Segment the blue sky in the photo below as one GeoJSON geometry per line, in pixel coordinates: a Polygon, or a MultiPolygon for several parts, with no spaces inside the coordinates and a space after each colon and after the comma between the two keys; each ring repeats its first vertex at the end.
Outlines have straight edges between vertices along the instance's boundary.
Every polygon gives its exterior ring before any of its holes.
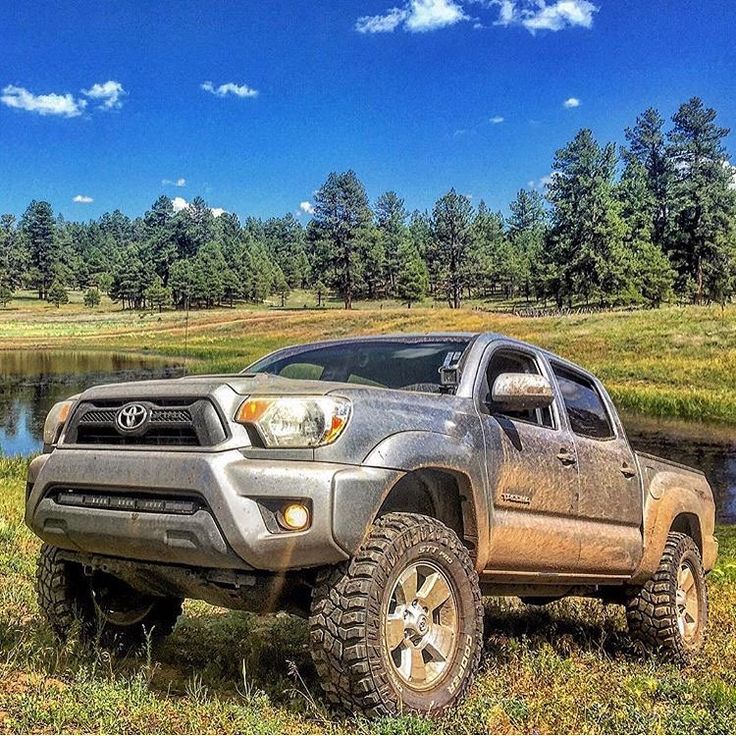
{"type": "Polygon", "coordinates": [[[375,0],[151,2],[36,2],[0,3],[0,212],[21,213],[31,198],[46,199],[68,219],[87,219],[118,207],[132,216],[140,214],[163,192],[186,201],[201,193],[212,206],[245,215],[265,216],[305,210],[329,171],[355,168],[373,199],[389,188],[400,192],[410,208],[428,208],[449,186],[503,210],[518,189],[549,175],[553,153],[582,127],[591,127],[599,140],[623,142],[623,131],[646,106],[656,106],[669,118],[679,103],[696,94],[719,111],[721,124],[736,128],[736,4],[731,0],[375,0]]]}

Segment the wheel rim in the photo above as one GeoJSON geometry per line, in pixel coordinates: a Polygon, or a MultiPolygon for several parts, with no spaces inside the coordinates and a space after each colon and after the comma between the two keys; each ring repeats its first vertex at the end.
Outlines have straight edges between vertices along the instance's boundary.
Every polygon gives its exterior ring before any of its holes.
{"type": "Polygon", "coordinates": [[[693,638],[697,631],[699,623],[699,594],[694,570],[690,563],[686,561],[681,564],[678,571],[676,597],[677,621],[680,634],[683,639],[687,641],[693,638]]]}
{"type": "Polygon", "coordinates": [[[457,648],[458,632],[458,609],[455,592],[448,578],[442,570],[431,562],[416,562],[408,566],[398,577],[393,586],[385,613],[384,626],[384,639],[390,665],[400,680],[414,690],[427,690],[433,688],[446,674],[453,660],[457,648]]]}

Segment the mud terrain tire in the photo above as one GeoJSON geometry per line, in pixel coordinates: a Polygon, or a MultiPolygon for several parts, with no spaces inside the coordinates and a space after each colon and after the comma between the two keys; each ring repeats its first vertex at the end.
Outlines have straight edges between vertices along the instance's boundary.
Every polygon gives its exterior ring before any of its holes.
{"type": "Polygon", "coordinates": [[[81,640],[87,643],[97,643],[120,653],[140,649],[149,639],[153,644],[171,633],[182,610],[182,601],[177,598],[160,598],[147,596],[134,590],[111,576],[96,574],[92,577],[86,576],[79,564],[64,559],[57,548],[44,544],[41,549],[37,565],[37,596],[40,609],[58,640],[65,642],[73,631],[77,631],[81,640]],[[120,600],[124,596],[126,608],[113,612],[105,609],[104,600],[99,596],[113,584],[120,600]]]}
{"type": "Polygon", "coordinates": [[[342,710],[380,716],[409,711],[437,714],[461,700],[470,685],[479,667],[483,638],[483,614],[478,578],[467,549],[451,529],[427,516],[405,513],[388,513],[376,522],[353,559],[321,574],[315,587],[309,624],[312,655],[328,701],[342,710]]]}
{"type": "Polygon", "coordinates": [[[627,619],[631,636],[653,653],[660,655],[663,659],[684,665],[688,663],[705,643],[708,612],[707,588],[699,550],[692,538],[679,532],[670,532],[659,567],[650,580],[627,603],[627,619]]]}

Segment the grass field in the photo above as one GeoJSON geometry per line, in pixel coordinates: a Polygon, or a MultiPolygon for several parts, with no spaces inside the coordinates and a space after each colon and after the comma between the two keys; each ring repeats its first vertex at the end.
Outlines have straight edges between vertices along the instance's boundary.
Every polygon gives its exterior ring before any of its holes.
{"type": "MultiPolygon", "coordinates": [[[[721,555],[711,578],[711,634],[703,656],[685,671],[639,657],[628,638],[621,609],[576,599],[537,609],[502,601],[489,601],[486,608],[486,643],[481,675],[466,702],[439,722],[410,716],[375,721],[337,719],[325,710],[307,648],[304,622],[288,616],[256,617],[189,602],[173,637],[147,656],[117,661],[100,651],[89,651],[74,642],[60,648],[53,641],[36,608],[33,579],[38,540],[22,525],[24,460],[0,460],[0,731],[183,732],[517,732],[668,733],[736,732],[736,527],[720,527],[721,555]]],[[[20,299],[0,311],[0,349],[127,350],[188,358],[192,372],[237,370],[265,352],[289,343],[344,335],[433,330],[498,331],[540,344],[600,374],[620,407],[649,414],[736,423],[736,308],[668,308],[654,311],[527,319],[471,308],[455,311],[427,304],[409,310],[396,304],[360,305],[353,312],[302,308],[312,297],[295,293],[287,309],[240,308],[191,313],[126,313],[106,303],[96,312],[82,308],[77,294],[60,310],[31,299],[20,299]]]]}
{"type": "Polygon", "coordinates": [[[428,304],[410,309],[394,304],[360,304],[352,312],[302,307],[315,302],[311,294],[294,293],[286,309],[238,308],[192,312],[188,319],[180,312],[150,313],[124,312],[106,302],[98,311],[85,310],[75,293],[72,302],[59,309],[33,299],[19,299],[0,311],[0,349],[29,348],[115,349],[141,351],[173,356],[190,355],[192,371],[234,371],[264,353],[286,344],[345,335],[444,330],[498,331],[544,346],[591,369],[604,380],[620,408],[649,415],[736,423],[736,307],[670,307],[654,310],[526,319],[474,307],[456,310],[428,304]]]}
{"type": "Polygon", "coordinates": [[[33,589],[34,564],[39,542],[22,524],[24,461],[0,459],[0,732],[367,732],[384,733],[403,732],[504,733],[519,732],[670,733],[735,732],[736,723],[736,527],[719,529],[722,551],[717,569],[710,575],[711,635],[699,662],[684,670],[639,658],[626,634],[622,610],[589,601],[571,600],[539,609],[489,600],[486,611],[486,643],[481,674],[466,701],[440,722],[410,716],[374,721],[336,719],[324,708],[307,650],[305,622],[285,615],[263,617],[227,612],[197,603],[186,604],[185,614],[171,638],[147,656],[116,661],[103,652],[86,651],[73,643],[59,649],[37,612],[33,589]]]}

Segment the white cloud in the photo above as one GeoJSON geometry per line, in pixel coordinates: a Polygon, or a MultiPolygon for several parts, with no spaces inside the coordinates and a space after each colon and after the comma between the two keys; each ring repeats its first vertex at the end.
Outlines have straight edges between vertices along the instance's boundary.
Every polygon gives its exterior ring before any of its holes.
{"type": "Polygon", "coordinates": [[[259,92],[245,84],[240,85],[230,82],[222,84],[216,87],[211,81],[205,81],[199,86],[204,90],[218,97],[224,97],[230,94],[240,98],[250,98],[258,96],[259,92]]]}
{"type": "Polygon", "coordinates": [[[492,4],[499,6],[498,17],[494,24],[503,26],[520,25],[524,27],[532,33],[542,30],[557,31],[572,27],[591,28],[593,23],[593,15],[600,9],[588,0],[558,0],[551,2],[544,0],[492,0],[492,4]]]}
{"type": "Polygon", "coordinates": [[[571,109],[580,107],[582,103],[580,99],[574,97],[570,97],[562,103],[564,108],[571,109]]]}
{"type": "Polygon", "coordinates": [[[393,32],[400,24],[406,20],[409,11],[405,8],[392,8],[383,15],[369,16],[359,17],[354,28],[361,33],[376,33],[393,32]]]}
{"type": "Polygon", "coordinates": [[[499,7],[499,12],[498,19],[494,24],[506,26],[512,24],[516,17],[516,4],[514,0],[498,0],[497,4],[499,7]]]}
{"type": "Polygon", "coordinates": [[[85,195],[78,194],[73,197],[73,203],[88,204],[94,201],[92,197],[85,195]]]}
{"type": "Polygon", "coordinates": [[[81,115],[87,105],[86,101],[75,99],[70,93],[62,94],[52,93],[39,95],[35,95],[25,88],[12,85],[7,85],[0,96],[0,102],[11,108],[26,110],[44,116],[51,115],[69,118],[81,115]]]}
{"type": "Polygon", "coordinates": [[[167,179],[162,179],[162,185],[167,185],[179,187],[186,187],[186,180],[183,176],[175,180],[167,179]]]}
{"type": "Polygon", "coordinates": [[[453,25],[461,21],[468,20],[468,17],[460,6],[452,0],[411,0],[410,13],[405,22],[407,30],[414,32],[425,32],[453,25]]]}
{"type": "Polygon", "coordinates": [[[312,203],[308,201],[303,201],[299,203],[299,208],[302,214],[313,215],[315,211],[314,207],[312,203]]]}
{"type": "Polygon", "coordinates": [[[178,196],[173,198],[172,205],[174,212],[178,212],[188,208],[190,204],[182,197],[178,196]]]}
{"type": "Polygon", "coordinates": [[[405,6],[392,8],[382,15],[359,17],[354,28],[361,33],[379,33],[392,32],[401,26],[407,31],[417,33],[426,32],[450,26],[470,19],[461,6],[456,0],[410,0],[405,6]]]}
{"type": "MultiPolygon", "coordinates": [[[[70,93],[61,94],[55,93],[36,95],[25,88],[13,85],[7,85],[0,96],[0,102],[11,108],[20,109],[36,113],[43,116],[50,115],[69,118],[81,116],[88,106],[88,101],[82,98],[76,98],[70,93]]],[[[122,104],[121,98],[127,94],[120,83],[112,80],[102,83],[95,83],[88,89],[81,90],[81,94],[99,103],[97,109],[110,110],[120,108],[122,104]]]]}
{"type": "MultiPolygon", "coordinates": [[[[172,207],[175,213],[188,209],[190,207],[190,203],[184,198],[180,196],[177,196],[172,199],[172,207]]],[[[220,208],[210,208],[210,211],[215,218],[219,217],[227,212],[227,210],[220,208]]]]}
{"type": "Polygon", "coordinates": [[[496,124],[500,124],[504,122],[505,122],[505,118],[503,116],[497,115],[490,118],[490,122],[495,125],[496,124]]]}
{"type": "Polygon", "coordinates": [[[549,174],[541,177],[537,180],[532,180],[528,182],[527,186],[531,189],[538,190],[544,192],[554,179],[555,173],[553,172],[549,174]]]}
{"type": "Polygon", "coordinates": [[[127,94],[119,81],[109,80],[104,83],[96,83],[86,90],[82,89],[82,94],[92,99],[100,102],[99,108],[107,110],[118,109],[122,106],[121,98],[127,94]]]}

